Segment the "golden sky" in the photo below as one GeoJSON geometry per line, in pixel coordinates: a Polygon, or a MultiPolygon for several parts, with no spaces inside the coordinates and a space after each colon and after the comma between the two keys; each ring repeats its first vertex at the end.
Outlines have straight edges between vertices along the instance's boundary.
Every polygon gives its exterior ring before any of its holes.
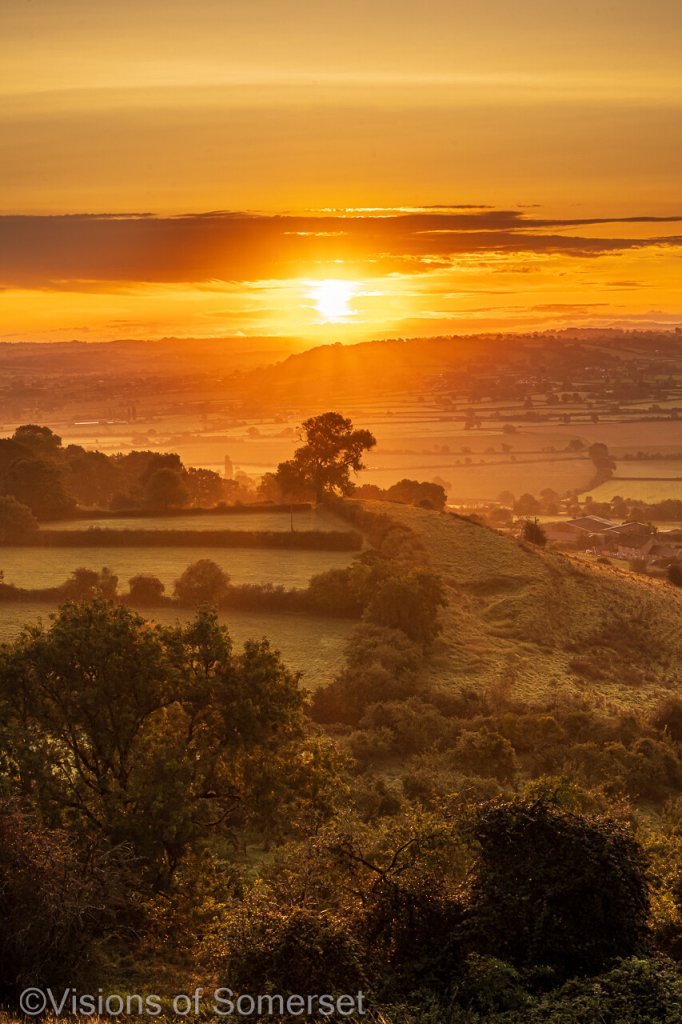
{"type": "Polygon", "coordinates": [[[680,276],[682,197],[682,73],[679,60],[682,14],[680,0],[411,0],[0,0],[0,214],[1,335],[7,340],[283,333],[324,340],[554,326],[572,323],[682,323],[680,276]]]}

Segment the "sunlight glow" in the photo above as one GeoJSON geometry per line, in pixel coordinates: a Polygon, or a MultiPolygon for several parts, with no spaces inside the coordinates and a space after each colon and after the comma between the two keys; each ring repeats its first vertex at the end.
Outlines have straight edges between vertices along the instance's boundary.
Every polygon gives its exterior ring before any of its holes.
{"type": "Polygon", "coordinates": [[[315,300],[316,308],[325,319],[333,321],[351,315],[352,311],[349,307],[348,303],[356,291],[355,285],[351,282],[329,279],[316,283],[313,287],[312,296],[315,300]]]}

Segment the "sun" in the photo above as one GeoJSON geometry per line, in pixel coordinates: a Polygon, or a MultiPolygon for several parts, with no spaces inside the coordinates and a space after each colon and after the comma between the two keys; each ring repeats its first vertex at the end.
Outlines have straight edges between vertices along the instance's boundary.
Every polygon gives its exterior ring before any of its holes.
{"type": "Polygon", "coordinates": [[[349,306],[349,301],[355,292],[355,285],[351,282],[333,279],[329,279],[314,284],[313,296],[317,310],[327,320],[336,320],[351,315],[351,310],[349,306]]]}

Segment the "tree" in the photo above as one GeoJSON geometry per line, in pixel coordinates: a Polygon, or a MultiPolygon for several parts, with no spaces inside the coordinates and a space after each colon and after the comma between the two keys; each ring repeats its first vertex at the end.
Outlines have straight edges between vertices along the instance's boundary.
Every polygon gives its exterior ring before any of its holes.
{"type": "Polygon", "coordinates": [[[38,523],[28,506],[19,502],[12,496],[0,496],[0,542],[5,543],[16,539],[25,533],[32,532],[38,529],[38,523]]]}
{"type": "Polygon", "coordinates": [[[616,463],[610,455],[606,444],[597,442],[591,445],[588,449],[588,454],[594,465],[596,472],[589,486],[595,487],[611,478],[616,467],[616,463]]]}
{"type": "Polygon", "coordinates": [[[179,579],[174,582],[174,593],[181,603],[193,607],[197,607],[205,603],[216,605],[220,603],[228,588],[230,577],[213,561],[209,559],[200,559],[187,567],[179,579]]]}
{"type": "Polygon", "coordinates": [[[540,502],[530,493],[523,493],[514,504],[513,509],[516,514],[522,516],[535,514],[541,510],[540,502]]]}
{"type": "Polygon", "coordinates": [[[440,578],[433,570],[420,566],[403,575],[389,575],[377,588],[365,611],[363,618],[368,622],[391,629],[399,629],[412,640],[426,647],[430,645],[439,633],[438,610],[448,604],[444,586],[440,578]]]}
{"type": "Polygon", "coordinates": [[[352,494],[353,486],[350,479],[350,472],[358,472],[365,468],[362,462],[362,454],[376,445],[376,438],[367,430],[354,430],[351,420],[335,412],[330,412],[310,418],[303,423],[306,444],[296,450],[293,459],[279,465],[276,475],[283,491],[290,490],[293,484],[311,489],[316,500],[321,501],[324,495],[339,492],[343,495],[352,494]]]}
{"type": "Polygon", "coordinates": [[[565,975],[596,974],[613,959],[647,952],[649,902],[644,852],[626,825],[606,818],[592,818],[555,809],[542,801],[519,801],[483,806],[476,814],[470,831],[481,846],[470,891],[469,927],[476,952],[486,953],[519,966],[549,965],[565,975]]]}
{"type": "Polygon", "coordinates": [[[278,836],[302,807],[321,810],[329,806],[328,786],[333,786],[336,768],[333,751],[306,737],[305,718],[306,695],[298,675],[288,672],[266,641],[247,641],[241,654],[233,654],[231,639],[214,612],[202,609],[187,627],[153,627],[129,608],[100,599],[65,604],[47,631],[41,626],[27,627],[17,641],[0,649],[0,701],[3,707],[5,753],[17,767],[27,797],[36,815],[56,825],[69,822],[80,841],[99,840],[112,848],[128,843],[154,885],[166,886],[188,849],[198,850],[211,834],[226,840],[241,828],[278,836]]]}
{"type": "Polygon", "coordinates": [[[445,507],[446,497],[444,488],[440,485],[435,483],[419,482],[415,480],[403,479],[389,488],[385,493],[386,500],[402,502],[406,504],[420,505],[441,511],[445,507]],[[427,501],[429,505],[422,505],[427,501]]]}
{"type": "Polygon", "coordinates": [[[537,546],[544,547],[547,542],[547,537],[545,532],[541,526],[536,522],[531,520],[527,520],[524,525],[523,530],[523,539],[537,546]]]}
{"type": "Polygon", "coordinates": [[[119,579],[106,566],[100,572],[84,567],[79,567],[73,571],[70,577],[60,589],[63,597],[73,600],[93,599],[98,591],[104,598],[111,599],[115,597],[119,579]]]}
{"type": "Polygon", "coordinates": [[[143,606],[153,606],[157,605],[161,602],[165,589],[165,584],[157,577],[149,573],[140,573],[129,579],[129,598],[131,603],[143,606]]]}
{"type": "Polygon", "coordinates": [[[568,442],[566,446],[566,452],[585,452],[585,443],[578,437],[573,437],[568,442]]]}
{"type": "Polygon", "coordinates": [[[73,500],[68,496],[64,487],[62,471],[55,463],[42,458],[19,459],[12,464],[5,475],[2,488],[5,494],[13,496],[17,501],[29,507],[34,515],[41,519],[66,513],[73,507],[73,500]]]}
{"type": "Polygon", "coordinates": [[[667,578],[670,583],[677,587],[682,587],[682,567],[678,564],[670,564],[667,570],[667,578]]]}
{"type": "Polygon", "coordinates": [[[179,472],[170,468],[162,468],[157,470],[150,476],[145,489],[145,500],[151,509],[166,510],[172,507],[181,507],[187,504],[190,496],[188,491],[179,472]]]}
{"type": "Polygon", "coordinates": [[[115,463],[103,452],[86,450],[79,446],[69,445],[65,452],[69,463],[65,479],[67,489],[80,505],[105,507],[121,485],[122,475],[115,463]]]}
{"type": "Polygon", "coordinates": [[[34,424],[27,424],[17,427],[13,435],[12,439],[29,449],[38,457],[50,458],[57,454],[61,446],[62,439],[46,426],[41,426],[34,424]]]}
{"type": "Polygon", "coordinates": [[[185,483],[189,491],[193,504],[205,507],[214,506],[225,499],[225,480],[215,471],[202,468],[189,467],[185,479],[185,483]]]}

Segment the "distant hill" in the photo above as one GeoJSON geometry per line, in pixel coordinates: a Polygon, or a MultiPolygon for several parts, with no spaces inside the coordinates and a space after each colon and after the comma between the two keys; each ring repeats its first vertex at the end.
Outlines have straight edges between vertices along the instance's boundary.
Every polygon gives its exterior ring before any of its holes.
{"type": "Polygon", "coordinates": [[[283,399],[305,400],[321,407],[335,399],[409,390],[426,377],[474,368],[503,373],[527,369],[529,373],[563,375],[584,371],[586,365],[610,367],[637,352],[667,364],[672,359],[676,364],[682,356],[682,331],[630,331],[586,329],[554,333],[477,335],[380,340],[350,344],[321,345],[292,355],[280,362],[243,375],[238,383],[242,392],[260,400],[279,401],[283,399]]]}
{"type": "Polygon", "coordinates": [[[394,504],[366,502],[365,507],[388,513],[420,534],[448,587],[450,604],[443,614],[444,630],[431,672],[444,684],[488,685],[507,673],[515,682],[514,694],[521,699],[543,697],[558,689],[583,690],[600,702],[633,708],[649,706],[663,693],[682,687],[682,592],[665,582],[633,574],[626,567],[596,565],[559,552],[536,549],[449,514],[394,504]]]}
{"type": "Polygon", "coordinates": [[[76,340],[65,342],[35,343],[26,342],[0,343],[0,369],[12,373],[68,374],[141,375],[167,376],[204,374],[224,376],[265,366],[285,359],[291,352],[300,350],[302,343],[295,338],[266,336],[262,337],[233,336],[218,338],[166,338],[158,340],[125,339],[95,343],[76,340]]]}

